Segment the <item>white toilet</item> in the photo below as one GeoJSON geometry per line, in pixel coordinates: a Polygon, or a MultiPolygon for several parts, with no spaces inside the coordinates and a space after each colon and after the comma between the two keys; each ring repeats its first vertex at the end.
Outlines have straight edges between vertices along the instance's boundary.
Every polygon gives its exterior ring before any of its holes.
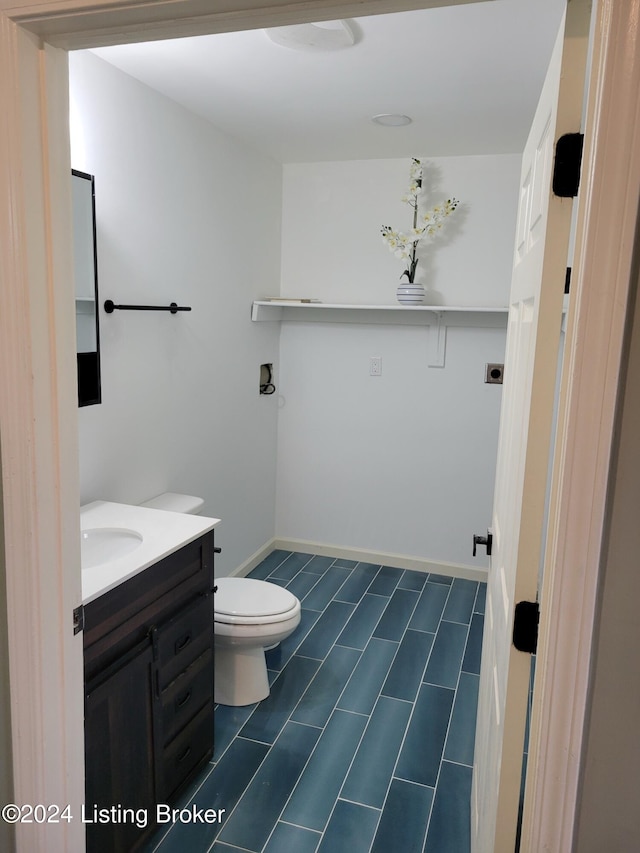
{"type": "MultiPolygon", "coordinates": [[[[238,706],[253,704],[267,697],[270,691],[264,651],[288,637],[300,623],[300,601],[287,590],[275,584],[260,580],[237,577],[216,578],[216,591],[214,597],[214,627],[215,666],[214,702],[225,705],[238,706]]],[[[200,498],[172,493],[165,493],[140,505],[161,510],[197,514],[201,511],[204,502],[200,498]]]]}
{"type": "Polygon", "coordinates": [[[247,578],[229,577],[216,579],[217,591],[214,598],[215,689],[214,698],[217,703],[234,706],[248,705],[266,698],[270,692],[264,651],[288,637],[300,623],[300,602],[293,594],[273,583],[247,578]]]}

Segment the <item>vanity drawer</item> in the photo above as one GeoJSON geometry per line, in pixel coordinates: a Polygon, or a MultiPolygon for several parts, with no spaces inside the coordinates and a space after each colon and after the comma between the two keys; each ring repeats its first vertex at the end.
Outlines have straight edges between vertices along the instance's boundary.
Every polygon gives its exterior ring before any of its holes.
{"type": "Polygon", "coordinates": [[[185,669],[205,651],[213,648],[213,598],[210,593],[199,597],[191,604],[184,608],[172,619],[160,627],[153,630],[153,644],[157,668],[158,687],[161,692],[185,669]]]}
{"type": "Polygon", "coordinates": [[[196,716],[164,750],[161,762],[161,777],[159,781],[159,801],[166,802],[180,787],[187,779],[195,768],[211,758],[213,750],[214,727],[213,722],[213,705],[211,704],[202,709],[196,716]]]}
{"type": "Polygon", "coordinates": [[[161,707],[161,737],[163,745],[171,741],[177,734],[205,705],[213,705],[213,654],[211,649],[208,650],[198,658],[162,692],[160,699],[161,707]]]}

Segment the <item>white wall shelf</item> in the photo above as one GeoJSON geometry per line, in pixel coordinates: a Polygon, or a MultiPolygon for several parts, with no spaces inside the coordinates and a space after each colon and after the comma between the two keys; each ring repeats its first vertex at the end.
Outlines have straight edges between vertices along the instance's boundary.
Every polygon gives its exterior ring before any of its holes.
{"type": "Polygon", "coordinates": [[[324,303],[320,302],[304,303],[297,301],[253,301],[251,320],[255,322],[277,322],[286,319],[301,322],[327,322],[412,325],[422,325],[427,327],[429,332],[429,351],[428,364],[432,367],[444,367],[446,353],[446,329],[451,326],[464,327],[505,328],[507,323],[508,307],[423,305],[415,306],[324,303]]]}
{"type": "Polygon", "coordinates": [[[426,305],[410,306],[391,304],[357,304],[287,301],[253,301],[252,321],[278,321],[288,317],[298,320],[305,319],[311,321],[329,320],[333,322],[345,322],[418,323],[430,322],[429,315],[450,315],[449,325],[485,325],[480,319],[480,315],[493,315],[497,318],[502,318],[502,323],[508,311],[508,307],[426,305]],[[464,323],[454,320],[456,315],[476,315],[479,322],[470,323],[470,318],[465,316],[464,323]]]}
{"type": "Polygon", "coordinates": [[[77,297],[75,299],[75,306],[76,314],[86,314],[95,316],[96,306],[96,302],[95,297],[77,297]]]}

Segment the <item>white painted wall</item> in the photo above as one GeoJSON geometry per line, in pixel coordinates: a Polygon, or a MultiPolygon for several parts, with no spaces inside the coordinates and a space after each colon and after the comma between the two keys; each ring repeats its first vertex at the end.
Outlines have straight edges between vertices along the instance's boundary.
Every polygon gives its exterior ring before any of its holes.
{"type": "Polygon", "coordinates": [[[485,559],[471,560],[471,534],[485,532],[491,517],[501,386],[484,385],[484,363],[503,360],[505,333],[496,329],[448,329],[447,362],[443,370],[426,366],[427,330],[421,327],[285,323],[282,329],[279,390],[283,399],[279,423],[277,536],[464,565],[486,566],[485,559]],[[369,377],[369,356],[382,356],[382,376],[369,377]]]}
{"type": "Polygon", "coordinates": [[[259,363],[276,360],[279,332],[269,324],[251,324],[250,304],[261,293],[278,289],[280,272],[281,166],[218,132],[213,126],[90,54],[70,53],[73,123],[72,167],[95,174],[100,298],[123,303],[168,304],[172,301],[192,306],[191,313],[100,312],[103,404],[80,410],[81,502],[99,499],[138,503],[168,489],[205,497],[205,512],[223,519],[217,539],[223,550],[217,570],[224,575],[239,565],[273,536],[277,400],[258,395],[259,363]]]}
{"type": "MultiPolygon", "coordinates": [[[[278,385],[281,397],[278,436],[277,536],[466,566],[486,566],[486,558],[471,558],[471,534],[484,534],[491,519],[501,387],[484,384],[484,364],[504,361],[505,330],[488,328],[448,329],[445,368],[427,367],[427,329],[413,326],[286,322],[282,323],[278,385]],[[382,377],[369,376],[369,357],[382,356],[382,377]]],[[[407,181],[407,160],[285,165],[283,200],[282,294],[315,297],[327,302],[394,303],[397,279],[403,268],[382,243],[379,233],[381,223],[403,228],[410,208],[393,200],[403,194],[407,181]]],[[[429,303],[502,306],[507,302],[511,275],[520,157],[511,156],[442,158],[433,161],[440,191],[432,200],[455,194],[464,204],[436,251],[419,268],[430,290],[429,303]]]]}
{"type": "MultiPolygon", "coordinates": [[[[275,535],[281,537],[427,559],[444,563],[481,566],[487,561],[470,557],[471,534],[484,532],[490,520],[501,388],[483,384],[485,362],[503,361],[504,331],[479,328],[449,329],[445,368],[427,367],[427,329],[407,326],[249,322],[251,300],[267,294],[312,295],[327,301],[393,303],[401,266],[379,238],[382,223],[407,228],[410,210],[399,201],[407,185],[407,160],[289,165],[282,167],[231,140],[197,117],[87,52],[71,54],[71,96],[74,119],[73,166],[96,176],[100,296],[118,302],[192,305],[190,314],[101,312],[103,405],[79,410],[82,502],[100,498],[136,503],[168,489],[204,496],[208,514],[221,517],[219,574],[233,571],[275,535]],[[275,362],[278,396],[258,396],[258,366],[265,361],[275,362]],[[369,377],[369,357],[382,356],[383,376],[369,377]]],[[[504,305],[510,280],[519,157],[510,155],[431,160],[429,205],[450,194],[463,202],[436,248],[421,260],[419,278],[428,283],[432,303],[504,305]]]]}
{"type": "MultiPolygon", "coordinates": [[[[412,211],[401,199],[408,186],[409,160],[395,159],[284,165],[283,210],[282,295],[309,296],[332,302],[395,304],[395,292],[404,264],[393,256],[380,237],[380,227],[387,224],[402,231],[410,228],[412,211]]],[[[462,202],[435,242],[422,244],[416,280],[426,285],[428,304],[503,306],[507,304],[512,264],[520,155],[469,156],[428,159],[426,208],[452,195],[462,202]]]]}

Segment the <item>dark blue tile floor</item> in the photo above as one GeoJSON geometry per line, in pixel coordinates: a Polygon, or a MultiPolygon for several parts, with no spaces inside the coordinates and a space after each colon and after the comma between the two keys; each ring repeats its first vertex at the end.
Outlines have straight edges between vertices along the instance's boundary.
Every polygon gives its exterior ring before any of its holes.
{"type": "Polygon", "coordinates": [[[484,607],[485,584],[377,565],[276,550],[249,575],[288,587],[302,601],[302,622],[294,634],[267,655],[272,694],[261,703],[243,708],[216,706],[214,760],[182,799],[181,805],[226,810],[221,825],[178,823],[159,834],[148,849],[164,853],[233,853],[390,853],[469,853],[470,794],[484,607]]]}

